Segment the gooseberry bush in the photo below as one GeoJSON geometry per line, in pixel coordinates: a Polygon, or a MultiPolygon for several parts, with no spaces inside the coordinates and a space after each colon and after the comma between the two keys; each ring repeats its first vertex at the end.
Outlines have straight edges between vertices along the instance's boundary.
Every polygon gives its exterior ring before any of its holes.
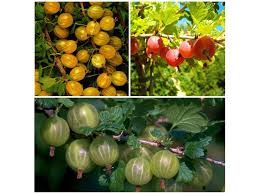
{"type": "Polygon", "coordinates": [[[224,96],[225,92],[225,7],[224,2],[182,2],[178,3],[172,2],[133,2],[130,9],[131,13],[131,83],[131,94],[135,96],[143,96],[147,95],[152,96],[224,96]]]}
{"type": "Polygon", "coordinates": [[[205,191],[220,191],[224,184],[224,169],[225,165],[224,158],[224,99],[216,98],[202,99],[198,98],[188,99],[134,99],[118,98],[114,99],[68,98],[36,98],[35,103],[35,163],[36,191],[205,191]]]}
{"type": "Polygon", "coordinates": [[[56,95],[61,96],[66,95],[75,96],[126,96],[128,92],[128,9],[128,2],[122,2],[114,3],[110,2],[35,2],[35,96],[42,96],[56,95]]]}

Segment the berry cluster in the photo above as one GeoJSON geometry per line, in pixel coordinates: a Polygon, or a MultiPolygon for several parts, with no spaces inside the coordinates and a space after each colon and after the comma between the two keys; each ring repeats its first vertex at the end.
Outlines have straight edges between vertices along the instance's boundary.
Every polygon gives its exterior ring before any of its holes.
{"type": "MultiPolygon", "coordinates": [[[[170,65],[174,67],[176,67],[183,63],[185,59],[192,58],[194,57],[198,60],[206,60],[211,61],[211,58],[214,56],[216,49],[215,43],[213,39],[207,36],[203,36],[194,40],[185,41],[180,44],[179,48],[172,48],[168,46],[164,46],[162,38],[158,36],[151,36],[147,41],[146,53],[148,57],[152,57],[153,56],[158,55],[170,65]]],[[[132,38],[131,41],[131,54],[134,55],[138,52],[139,48],[139,46],[138,42],[136,38],[132,38]]]]}

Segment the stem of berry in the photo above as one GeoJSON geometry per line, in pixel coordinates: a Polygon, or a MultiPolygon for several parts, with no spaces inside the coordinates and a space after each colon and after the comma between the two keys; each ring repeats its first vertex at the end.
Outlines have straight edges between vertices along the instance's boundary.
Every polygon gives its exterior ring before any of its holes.
{"type": "Polygon", "coordinates": [[[106,170],[109,175],[113,174],[112,173],[112,165],[110,164],[108,165],[106,165],[106,170]]]}
{"type": "Polygon", "coordinates": [[[163,180],[162,178],[160,181],[160,187],[162,191],[165,191],[166,187],[164,178],[163,180]]]}
{"type": "Polygon", "coordinates": [[[141,192],[141,186],[137,185],[136,188],[135,192],[136,191],[137,192],[141,192]]]}
{"type": "Polygon", "coordinates": [[[55,153],[55,147],[54,146],[50,146],[49,151],[49,153],[50,157],[54,157],[55,153]]]}
{"type": "Polygon", "coordinates": [[[83,171],[79,169],[78,168],[77,175],[77,179],[81,179],[83,175],[83,171]]]}

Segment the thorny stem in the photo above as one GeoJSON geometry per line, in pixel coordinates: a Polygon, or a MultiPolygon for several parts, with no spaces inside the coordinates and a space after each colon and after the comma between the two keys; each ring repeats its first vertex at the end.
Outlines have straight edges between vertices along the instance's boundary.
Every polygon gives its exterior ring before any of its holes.
{"type": "MultiPolygon", "coordinates": [[[[176,154],[181,157],[184,156],[184,149],[185,148],[177,146],[179,147],[173,147],[169,148],[170,151],[176,154]]],[[[157,147],[163,147],[160,143],[146,140],[142,139],[139,139],[139,141],[141,144],[157,147]]],[[[225,166],[225,162],[224,161],[220,161],[212,159],[213,158],[206,157],[205,159],[210,162],[217,165],[224,166],[225,166]]],[[[123,136],[123,133],[122,133],[118,136],[113,136],[113,139],[118,140],[122,139],[121,138],[120,136],[123,136]]]]}
{"type": "MultiPolygon", "coordinates": [[[[66,79],[66,73],[65,69],[64,69],[60,59],[61,58],[56,56],[55,59],[56,62],[55,65],[63,77],[66,79]]],[[[56,52],[57,54],[57,50],[53,47],[52,46],[52,41],[48,32],[48,30],[46,26],[45,28],[45,36],[49,45],[51,46],[55,53],[56,52]]]]}

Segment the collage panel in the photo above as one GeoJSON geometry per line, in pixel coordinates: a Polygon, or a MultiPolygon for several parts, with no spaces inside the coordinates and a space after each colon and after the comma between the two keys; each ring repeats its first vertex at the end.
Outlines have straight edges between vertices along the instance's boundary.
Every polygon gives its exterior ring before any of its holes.
{"type": "Polygon", "coordinates": [[[133,2],[130,4],[131,60],[131,96],[225,96],[225,2],[150,2],[142,1],[140,2],[133,2]]]}
{"type": "Polygon", "coordinates": [[[224,191],[225,183],[225,98],[219,98],[85,98],[35,98],[35,115],[34,119],[35,125],[35,192],[88,192],[92,191],[107,192],[132,192],[137,191],[150,192],[163,191],[167,192],[224,191]]]}
{"type": "Polygon", "coordinates": [[[35,96],[127,96],[129,93],[128,75],[129,71],[128,60],[128,34],[129,30],[128,23],[128,2],[82,2],[35,2],[35,96]]]}

